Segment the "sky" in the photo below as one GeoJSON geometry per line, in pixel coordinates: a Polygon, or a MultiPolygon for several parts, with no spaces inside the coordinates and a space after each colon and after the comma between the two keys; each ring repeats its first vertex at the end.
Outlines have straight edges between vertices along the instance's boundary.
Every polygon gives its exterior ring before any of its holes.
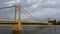
{"type": "MultiPolygon", "coordinates": [[[[60,20],[60,0],[0,0],[0,8],[2,8],[2,7],[9,7],[9,6],[13,6],[13,5],[21,5],[27,12],[30,13],[32,16],[29,16],[29,17],[23,14],[23,12],[22,11],[25,11],[21,8],[21,20],[30,20],[30,21],[48,21],[48,18],[50,18],[50,19],[56,19],[56,20],[60,20]],[[33,16],[33,17],[32,17],[33,16]]],[[[12,17],[13,17],[14,7],[13,8],[7,8],[7,9],[0,9],[0,18],[4,18],[4,19],[13,19],[12,17]],[[2,17],[1,17],[2,16],[2,17]],[[4,17],[5,16],[5,17],[4,17]],[[11,16],[12,16],[12,17],[11,16]],[[8,18],[7,18],[8,17],[8,18]]]]}

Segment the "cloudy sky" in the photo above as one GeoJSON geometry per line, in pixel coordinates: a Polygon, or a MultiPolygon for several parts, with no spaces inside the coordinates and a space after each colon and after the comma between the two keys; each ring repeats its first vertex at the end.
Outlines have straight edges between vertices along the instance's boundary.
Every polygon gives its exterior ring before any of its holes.
{"type": "MultiPolygon", "coordinates": [[[[9,7],[9,6],[13,6],[13,5],[21,5],[22,6],[21,8],[21,20],[32,20],[32,21],[47,21],[48,20],[48,18],[51,18],[52,19],[60,20],[60,0],[0,0],[0,8],[2,8],[2,7],[9,7]],[[30,14],[29,17],[22,13],[24,12],[23,8],[30,14]],[[24,7],[22,8],[22,7],[24,7]],[[31,16],[31,15],[33,15],[31,16]]],[[[12,17],[13,17],[14,7],[12,8],[3,9],[4,10],[0,9],[0,18],[2,18],[3,17],[4,19],[13,19],[12,17]],[[4,17],[5,16],[5,17],[4,17]],[[11,17],[12,16],[12,17],[11,17]],[[8,17],[8,18],[7,18],[8,17]]],[[[27,14],[27,13],[26,13],[27,14]]]]}

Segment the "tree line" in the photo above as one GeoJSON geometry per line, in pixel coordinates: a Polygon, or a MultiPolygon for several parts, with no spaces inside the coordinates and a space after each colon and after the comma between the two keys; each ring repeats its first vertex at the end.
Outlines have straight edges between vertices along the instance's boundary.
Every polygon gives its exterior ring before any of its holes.
{"type": "Polygon", "coordinates": [[[51,21],[47,21],[49,22],[56,25],[60,25],[60,21],[58,20],[59,21],[55,20],[49,20],[51,21]]]}

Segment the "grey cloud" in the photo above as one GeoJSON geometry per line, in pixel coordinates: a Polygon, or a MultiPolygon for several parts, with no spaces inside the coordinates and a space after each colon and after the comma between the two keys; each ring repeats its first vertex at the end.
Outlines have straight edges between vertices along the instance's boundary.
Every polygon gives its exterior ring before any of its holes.
{"type": "MultiPolygon", "coordinates": [[[[54,8],[58,8],[59,9],[60,8],[60,2],[59,2],[60,0],[54,0],[54,2],[57,2],[54,4],[53,3],[49,3],[49,2],[47,3],[48,0],[42,0],[41,2],[40,0],[33,1],[31,0],[31,2],[30,3],[28,3],[28,0],[22,0],[19,2],[20,5],[23,6],[25,9],[26,10],[33,15],[33,14],[36,16],[37,19],[39,19],[37,21],[40,20],[40,21],[47,21],[47,18],[50,17],[54,19],[56,18],[56,19],[59,18],[60,19],[59,17],[60,17],[59,15],[60,13],[59,12],[60,10],[58,12],[57,9],[54,9],[54,8]],[[37,4],[38,6],[36,8],[31,8],[32,5],[37,4]],[[34,14],[36,12],[40,14],[34,14]],[[51,11],[54,11],[54,12],[51,12],[51,11]],[[52,15],[51,13],[53,13],[52,15]],[[36,15],[38,15],[37,17],[36,15]],[[58,17],[56,17],[57,15],[58,17]],[[51,9],[53,9],[51,10],[51,9]],[[55,13],[55,12],[57,12],[55,13]],[[43,15],[41,16],[41,15],[43,15]],[[50,10],[49,10],[50,9],[50,10]],[[41,12],[42,12],[42,13],[41,12]],[[50,12],[51,12],[51,13],[50,12]],[[41,13],[41,14],[40,13],[41,13]]],[[[3,13],[3,12],[1,12],[1,11],[7,11],[7,13],[9,13],[10,14],[10,16],[5,13],[5,12],[4,12],[4,14],[3,14],[5,16],[7,15],[9,19],[12,19],[11,15],[14,13],[12,11],[13,11],[13,9],[10,10],[10,9],[2,10],[0,9],[0,15],[1,15],[1,13],[3,13]]],[[[15,1],[15,0],[0,0],[0,7],[6,7],[9,6],[9,4],[5,4],[6,2],[9,2],[9,1],[15,1]],[[3,3],[3,2],[5,2],[3,3]]],[[[26,18],[27,16],[24,17],[24,15],[22,17],[27,20],[34,20],[34,18],[33,17],[26,18]]],[[[11,5],[15,5],[16,4],[17,5],[17,3],[11,5]]],[[[21,14],[22,15],[22,14],[21,14]]]]}
{"type": "Polygon", "coordinates": [[[60,4],[58,3],[56,4],[50,4],[42,5],[41,8],[60,8],[60,4]]]}
{"type": "Polygon", "coordinates": [[[41,8],[60,8],[60,2],[58,1],[59,2],[55,1],[54,2],[56,3],[50,2],[45,2],[41,4],[40,5],[41,8]]]}

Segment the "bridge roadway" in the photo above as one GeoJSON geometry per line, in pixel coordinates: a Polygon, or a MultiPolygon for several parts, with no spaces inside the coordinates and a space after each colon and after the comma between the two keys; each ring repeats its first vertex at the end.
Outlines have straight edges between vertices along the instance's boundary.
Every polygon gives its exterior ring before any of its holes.
{"type": "MultiPolygon", "coordinates": [[[[60,26],[60,25],[49,25],[48,21],[47,23],[42,22],[44,23],[40,22],[22,22],[21,25],[24,26],[60,26]]],[[[12,20],[0,20],[0,26],[11,26],[15,24],[18,24],[18,21],[12,20]]]]}

